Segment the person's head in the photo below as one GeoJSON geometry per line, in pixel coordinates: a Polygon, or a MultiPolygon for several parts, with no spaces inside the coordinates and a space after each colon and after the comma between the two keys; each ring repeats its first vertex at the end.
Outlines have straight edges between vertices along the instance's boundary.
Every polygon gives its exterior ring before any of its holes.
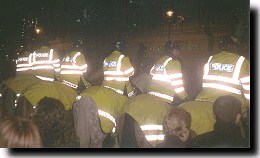
{"type": "Polygon", "coordinates": [[[15,117],[5,121],[1,124],[0,131],[0,147],[3,148],[38,148],[42,147],[42,144],[40,134],[38,128],[28,119],[23,118],[19,117],[15,117]]]}
{"type": "Polygon", "coordinates": [[[116,41],[114,44],[114,50],[117,51],[121,52],[121,53],[125,52],[126,48],[126,43],[123,41],[116,41]]]}
{"type": "Polygon", "coordinates": [[[213,111],[217,121],[219,121],[227,123],[238,123],[241,117],[241,102],[236,98],[232,96],[222,96],[218,98],[217,99],[213,105],[213,111]]]}
{"type": "Polygon", "coordinates": [[[180,47],[180,46],[177,42],[167,41],[165,44],[165,53],[170,56],[178,56],[179,55],[180,47]]]}
{"type": "Polygon", "coordinates": [[[65,108],[64,107],[61,101],[58,100],[53,98],[45,97],[41,99],[36,107],[35,113],[32,115],[32,119],[36,126],[39,128],[42,139],[43,145],[45,147],[69,147],[69,144],[75,141],[76,138],[74,136],[74,130],[73,126],[68,126],[71,125],[69,121],[67,121],[65,108]]]}
{"type": "Polygon", "coordinates": [[[237,39],[235,37],[228,35],[223,35],[225,36],[221,36],[219,42],[219,49],[222,51],[228,51],[233,52],[237,51],[237,39]]]}
{"type": "Polygon", "coordinates": [[[188,140],[190,132],[191,120],[191,115],[187,111],[180,107],[173,107],[165,114],[163,124],[163,128],[166,138],[167,136],[169,137],[173,135],[177,136],[178,137],[184,142],[188,140]]]}
{"type": "Polygon", "coordinates": [[[26,97],[22,96],[18,99],[17,104],[17,105],[15,109],[15,115],[21,117],[27,118],[30,119],[32,114],[33,114],[34,110],[33,106],[32,105],[27,99],[26,97]]]}

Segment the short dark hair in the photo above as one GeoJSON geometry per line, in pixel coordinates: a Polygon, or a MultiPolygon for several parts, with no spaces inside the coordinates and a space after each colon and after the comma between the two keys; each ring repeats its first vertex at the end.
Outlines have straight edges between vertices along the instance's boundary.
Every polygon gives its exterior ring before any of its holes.
{"type": "Polygon", "coordinates": [[[216,117],[216,120],[226,122],[234,122],[236,118],[237,114],[241,113],[241,102],[236,98],[232,96],[221,96],[217,98],[213,105],[213,111],[216,117]]]}
{"type": "Polygon", "coordinates": [[[186,128],[190,129],[191,125],[191,117],[190,113],[186,111],[186,110],[181,107],[173,107],[165,114],[163,122],[163,129],[166,136],[173,135],[171,134],[173,129],[176,125],[173,123],[177,121],[180,124],[183,124],[180,122],[183,122],[184,123],[186,128]],[[174,121],[175,119],[176,121],[174,121]]]}

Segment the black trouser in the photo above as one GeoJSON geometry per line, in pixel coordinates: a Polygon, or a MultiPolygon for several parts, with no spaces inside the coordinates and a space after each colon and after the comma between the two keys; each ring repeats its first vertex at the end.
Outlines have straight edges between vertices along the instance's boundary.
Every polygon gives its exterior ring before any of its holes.
{"type": "Polygon", "coordinates": [[[135,120],[129,115],[126,113],[125,115],[124,126],[123,126],[121,142],[120,147],[125,148],[136,148],[137,146],[137,144],[135,134],[134,124],[135,120]]]}

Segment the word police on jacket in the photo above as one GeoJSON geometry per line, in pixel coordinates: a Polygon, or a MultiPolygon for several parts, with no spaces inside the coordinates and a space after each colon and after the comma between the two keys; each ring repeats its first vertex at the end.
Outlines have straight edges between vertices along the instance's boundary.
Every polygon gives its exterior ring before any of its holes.
{"type": "Polygon", "coordinates": [[[48,57],[49,55],[49,53],[36,53],[35,56],[38,57],[48,57]]]}
{"type": "Polygon", "coordinates": [[[211,63],[211,65],[210,69],[213,70],[224,71],[229,72],[233,72],[234,67],[235,66],[231,64],[227,64],[215,63],[211,63]]]}
{"type": "Polygon", "coordinates": [[[159,64],[155,65],[154,70],[157,71],[164,71],[165,67],[162,65],[157,65],[159,64]]]}
{"type": "Polygon", "coordinates": [[[109,62],[104,62],[104,67],[116,67],[117,65],[116,61],[107,61],[109,62]]]}

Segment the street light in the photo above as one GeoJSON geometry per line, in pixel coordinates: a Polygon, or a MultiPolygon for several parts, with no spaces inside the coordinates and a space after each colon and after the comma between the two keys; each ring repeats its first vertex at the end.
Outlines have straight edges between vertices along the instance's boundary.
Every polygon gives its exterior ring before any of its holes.
{"type": "Polygon", "coordinates": [[[173,16],[174,12],[171,10],[170,10],[166,12],[167,17],[169,18],[168,23],[168,41],[170,41],[171,27],[171,20],[173,16]]]}
{"type": "Polygon", "coordinates": [[[35,30],[38,35],[41,31],[40,28],[36,28],[35,30]]]}

